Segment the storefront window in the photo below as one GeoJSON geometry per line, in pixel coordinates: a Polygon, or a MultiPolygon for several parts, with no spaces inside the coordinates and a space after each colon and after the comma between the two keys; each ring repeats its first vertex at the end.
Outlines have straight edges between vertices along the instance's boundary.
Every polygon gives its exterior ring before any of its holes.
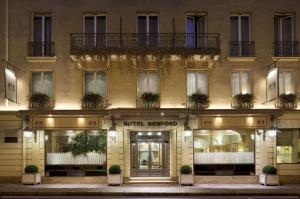
{"type": "Polygon", "coordinates": [[[67,130],[63,131],[46,131],[45,136],[45,142],[46,176],[87,176],[106,175],[106,162],[107,136],[105,130],[91,130],[87,131],[81,130],[67,130]]]}
{"type": "Polygon", "coordinates": [[[280,130],[280,133],[277,134],[277,163],[298,163],[300,160],[300,130],[298,129],[292,129],[290,130],[280,130]]]}
{"type": "Polygon", "coordinates": [[[254,130],[200,130],[194,132],[194,157],[195,173],[199,175],[249,175],[254,173],[254,163],[255,165],[254,156],[255,147],[254,140],[254,130]]]}

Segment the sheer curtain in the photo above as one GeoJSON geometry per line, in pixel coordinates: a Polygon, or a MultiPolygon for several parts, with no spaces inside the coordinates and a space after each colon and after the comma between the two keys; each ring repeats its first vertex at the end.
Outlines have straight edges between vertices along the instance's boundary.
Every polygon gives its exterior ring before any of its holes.
{"type": "Polygon", "coordinates": [[[250,73],[248,72],[242,72],[241,75],[241,92],[242,94],[251,93],[250,84],[250,73]]]}
{"type": "Polygon", "coordinates": [[[32,91],[33,95],[35,93],[41,93],[42,91],[41,86],[42,88],[41,73],[39,72],[35,72],[33,73],[32,74],[32,91]]]}
{"type": "Polygon", "coordinates": [[[234,96],[240,93],[240,89],[239,78],[239,73],[232,73],[231,82],[232,96],[234,96]]]}
{"type": "Polygon", "coordinates": [[[149,72],[148,77],[149,86],[148,87],[149,90],[147,91],[154,93],[158,93],[158,74],[155,72],[149,72]]]}
{"type": "Polygon", "coordinates": [[[189,96],[196,92],[196,74],[193,72],[188,72],[187,75],[187,95],[189,96]]]}
{"type": "Polygon", "coordinates": [[[207,76],[206,72],[198,72],[197,75],[198,84],[198,88],[197,91],[198,91],[202,94],[207,94],[207,76]]]}
{"type": "Polygon", "coordinates": [[[46,72],[42,73],[44,74],[43,78],[44,84],[44,89],[43,93],[47,94],[49,97],[53,97],[53,72],[46,72]]]}
{"type": "Polygon", "coordinates": [[[287,94],[294,93],[294,89],[293,78],[292,72],[288,71],[284,71],[286,72],[280,72],[279,75],[279,94],[287,94]]]}
{"type": "Polygon", "coordinates": [[[148,92],[147,85],[147,73],[145,72],[139,72],[138,75],[138,95],[140,96],[142,93],[147,92],[148,92]]]}
{"type": "Polygon", "coordinates": [[[105,95],[106,97],[106,73],[104,72],[97,72],[96,75],[96,93],[97,93],[104,97],[105,95]]]}
{"type": "Polygon", "coordinates": [[[90,93],[94,93],[94,87],[93,83],[94,79],[94,73],[92,72],[85,72],[85,94],[90,93]]]}

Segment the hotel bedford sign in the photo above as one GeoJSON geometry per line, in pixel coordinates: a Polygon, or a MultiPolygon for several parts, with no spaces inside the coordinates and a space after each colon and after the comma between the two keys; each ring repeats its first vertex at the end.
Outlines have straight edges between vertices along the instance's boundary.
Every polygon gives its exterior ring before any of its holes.
{"type": "Polygon", "coordinates": [[[125,120],[127,121],[123,121],[123,126],[128,127],[173,127],[178,125],[177,121],[170,120],[166,121],[158,121],[154,120],[152,121],[130,120],[125,120]]]}

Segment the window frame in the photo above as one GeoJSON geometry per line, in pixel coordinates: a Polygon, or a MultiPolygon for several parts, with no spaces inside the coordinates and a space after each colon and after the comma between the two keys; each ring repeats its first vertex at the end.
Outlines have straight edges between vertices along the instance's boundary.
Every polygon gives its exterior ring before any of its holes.
{"type": "Polygon", "coordinates": [[[42,17],[42,41],[40,42],[45,42],[45,17],[51,17],[51,41],[49,42],[53,42],[54,40],[54,27],[55,29],[54,22],[54,16],[51,12],[48,12],[44,13],[32,13],[31,18],[31,41],[34,42],[34,18],[37,17],[42,17]]]}
{"type": "Polygon", "coordinates": [[[246,73],[246,71],[249,75],[249,81],[250,93],[248,94],[252,94],[253,92],[252,87],[253,89],[252,82],[252,77],[251,70],[234,70],[231,72],[230,79],[230,84],[231,88],[230,86],[231,97],[233,97],[236,95],[233,95],[232,89],[233,87],[232,82],[232,78],[234,73],[238,73],[239,75],[239,93],[237,94],[242,93],[241,90],[242,86],[241,75],[242,73],[246,73]]]}
{"type": "Polygon", "coordinates": [[[105,96],[100,95],[104,98],[106,98],[108,94],[107,91],[108,91],[107,86],[107,81],[108,83],[107,76],[107,71],[105,70],[85,70],[87,71],[83,71],[83,95],[87,94],[86,93],[86,88],[85,79],[86,81],[85,74],[87,72],[92,72],[94,77],[93,82],[93,93],[101,95],[100,94],[100,93],[95,92],[95,88],[96,82],[95,84],[96,78],[97,73],[104,73],[105,75],[105,96]]]}
{"type": "MultiPolygon", "coordinates": [[[[186,70],[186,82],[185,80],[186,84],[186,93],[185,91],[187,98],[188,96],[188,73],[192,72],[197,74],[198,73],[205,73],[206,75],[206,91],[208,92],[204,93],[200,93],[203,94],[209,95],[209,79],[208,70],[201,70],[195,69],[197,70],[186,70]]],[[[196,74],[196,80],[195,85],[196,83],[195,87],[198,87],[198,79],[196,74]]],[[[196,90],[198,90],[197,88],[196,90]]]]}
{"type": "MultiPolygon", "coordinates": [[[[55,75],[54,71],[48,70],[45,70],[41,71],[31,71],[31,82],[30,80],[31,84],[30,91],[31,95],[34,94],[33,91],[33,77],[32,79],[33,73],[40,73],[41,75],[41,81],[44,81],[44,77],[44,73],[49,72],[53,73],[52,74],[52,92],[53,96],[48,96],[51,98],[55,98],[55,75]]],[[[43,87],[43,92],[40,93],[45,93],[44,90],[45,89],[44,86],[44,82],[43,82],[41,87],[43,87]]]]}
{"type": "MultiPolygon", "coordinates": [[[[230,16],[230,26],[231,24],[231,17],[238,17],[238,41],[236,42],[243,42],[242,39],[242,27],[241,18],[247,16],[249,19],[249,40],[247,41],[251,41],[252,39],[252,26],[251,22],[252,24],[251,14],[249,13],[240,13],[242,14],[235,13],[231,13],[230,16]]],[[[229,34],[231,38],[231,27],[230,29],[230,34],[229,34]]]]}
{"type": "Polygon", "coordinates": [[[149,92],[149,73],[156,73],[157,77],[157,94],[160,94],[160,77],[159,70],[156,70],[151,69],[147,70],[138,70],[137,72],[137,76],[136,81],[137,79],[136,88],[136,93],[137,97],[140,97],[142,93],[139,92],[139,74],[142,73],[146,73],[147,75],[147,92],[149,92]]]}
{"type": "Polygon", "coordinates": [[[147,30],[146,34],[149,34],[149,17],[152,16],[156,16],[157,18],[157,23],[158,23],[157,25],[158,31],[157,31],[159,35],[160,31],[160,20],[159,13],[137,13],[136,18],[136,33],[140,33],[138,31],[138,18],[139,16],[143,16],[146,17],[146,24],[147,30]]]}
{"type": "MultiPolygon", "coordinates": [[[[291,24],[292,32],[291,30],[292,36],[292,41],[289,42],[291,42],[295,41],[295,34],[296,36],[295,31],[296,31],[295,28],[295,15],[292,13],[275,13],[273,17],[273,23],[275,27],[275,18],[277,18],[277,20],[278,20],[280,24],[280,28],[279,32],[277,32],[280,36],[280,40],[277,42],[282,42],[283,40],[283,34],[282,23],[282,19],[285,17],[291,17],[291,24]]],[[[273,33],[274,39],[275,42],[275,32],[273,33]]],[[[275,29],[276,28],[273,28],[273,32],[275,29]]]]}

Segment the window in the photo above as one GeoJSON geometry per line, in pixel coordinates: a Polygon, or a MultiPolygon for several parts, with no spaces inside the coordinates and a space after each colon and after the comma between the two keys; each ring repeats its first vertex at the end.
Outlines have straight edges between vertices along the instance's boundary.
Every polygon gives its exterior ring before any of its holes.
{"type": "Polygon", "coordinates": [[[31,51],[30,52],[32,56],[54,56],[54,47],[52,41],[52,16],[50,15],[34,15],[33,18],[33,41],[30,46],[31,51]]]}
{"type": "Polygon", "coordinates": [[[198,175],[249,175],[254,172],[255,168],[254,151],[255,153],[254,130],[229,130],[196,130],[194,133],[194,158],[195,174],[198,175]]]}
{"type": "Polygon", "coordinates": [[[233,97],[240,93],[243,94],[251,93],[250,73],[251,72],[245,71],[236,71],[238,72],[233,72],[231,76],[231,89],[232,89],[231,93],[233,97]]]}
{"type": "Polygon", "coordinates": [[[106,16],[94,15],[88,15],[84,17],[84,26],[85,40],[85,44],[86,48],[103,47],[107,46],[106,45],[106,16]]]}
{"type": "Polygon", "coordinates": [[[187,95],[189,96],[195,93],[207,94],[207,73],[202,71],[188,71],[187,74],[187,95]]]}
{"type": "Polygon", "coordinates": [[[55,130],[51,131],[46,131],[45,134],[45,176],[93,176],[106,175],[106,163],[107,135],[106,130],[55,130]]]}
{"type": "Polygon", "coordinates": [[[298,129],[281,129],[279,134],[278,132],[277,137],[277,163],[296,163],[300,162],[300,130],[298,129]]]}
{"type": "Polygon", "coordinates": [[[279,74],[279,95],[284,94],[289,94],[294,93],[294,89],[293,72],[291,71],[280,71],[279,74]]]}
{"type": "Polygon", "coordinates": [[[187,39],[187,47],[193,48],[198,47],[204,47],[206,46],[206,42],[205,35],[202,34],[205,33],[206,33],[206,16],[204,15],[200,15],[190,16],[190,15],[186,17],[187,23],[186,27],[187,39]]]}
{"type": "Polygon", "coordinates": [[[137,26],[139,36],[138,37],[138,44],[144,46],[146,45],[150,47],[157,47],[158,43],[158,16],[154,15],[139,15],[137,21],[138,19],[138,28],[137,26]]]}
{"type": "Polygon", "coordinates": [[[145,92],[159,93],[158,92],[158,73],[153,71],[147,71],[143,72],[139,72],[138,75],[138,96],[140,96],[145,92]]]}
{"type": "Polygon", "coordinates": [[[252,45],[250,41],[251,40],[250,27],[250,17],[247,13],[242,15],[234,15],[230,16],[231,34],[231,39],[230,52],[231,56],[250,56],[252,52],[251,49],[252,45]]]}
{"type": "Polygon", "coordinates": [[[102,71],[94,72],[95,71],[91,72],[85,72],[85,94],[89,93],[93,93],[101,95],[103,97],[107,96],[106,95],[106,73],[102,71]]]}
{"type": "Polygon", "coordinates": [[[274,18],[274,55],[277,56],[292,56],[296,53],[297,49],[296,45],[298,45],[294,42],[294,38],[293,15],[289,14],[285,15],[275,15],[274,18]]]}
{"type": "Polygon", "coordinates": [[[50,97],[54,97],[53,88],[53,72],[32,72],[32,94],[37,93],[41,93],[46,94],[50,97]]]}

